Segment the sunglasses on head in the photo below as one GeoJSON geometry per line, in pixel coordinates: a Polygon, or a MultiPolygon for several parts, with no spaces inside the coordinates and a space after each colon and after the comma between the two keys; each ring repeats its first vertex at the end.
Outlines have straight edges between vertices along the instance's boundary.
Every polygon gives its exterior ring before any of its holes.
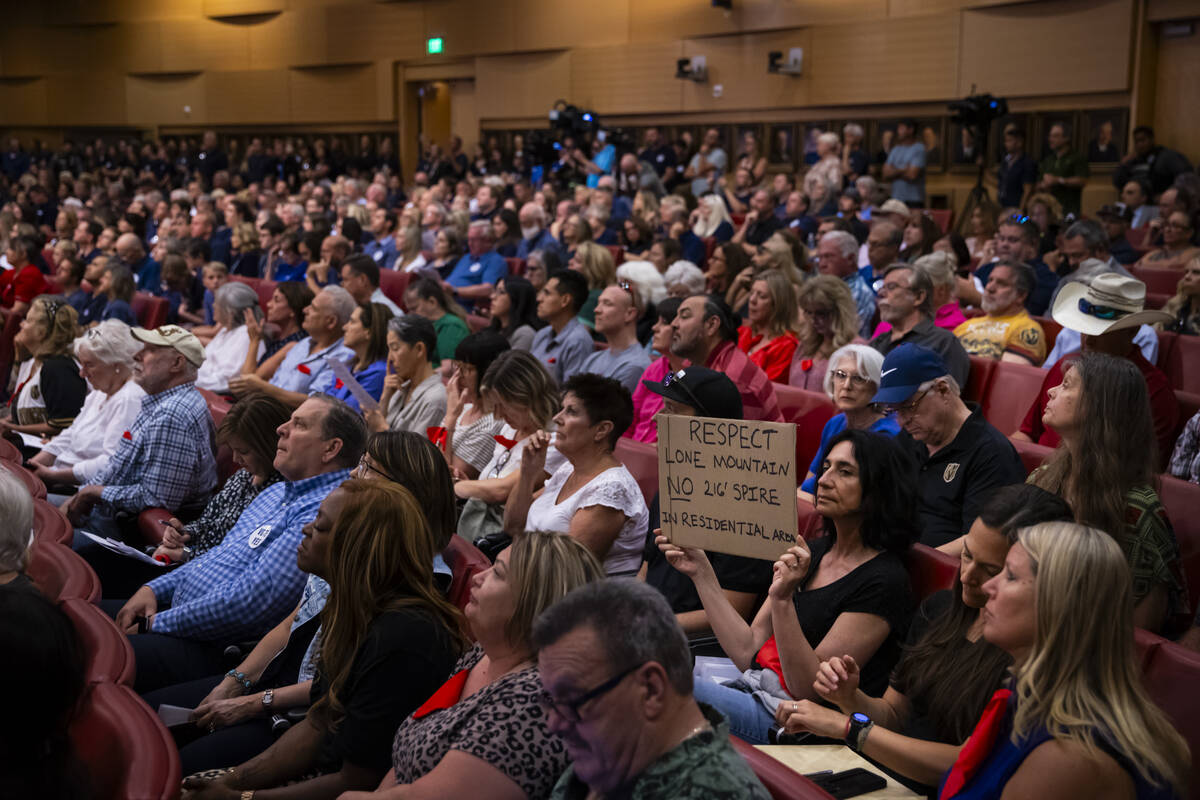
{"type": "Polygon", "coordinates": [[[703,404],[699,401],[691,390],[682,379],[685,375],[685,371],[681,370],[674,373],[668,372],[664,377],[662,381],[662,386],[666,388],[676,384],[688,398],[693,408],[702,416],[711,416],[703,404]]]}
{"type": "Polygon", "coordinates": [[[1085,299],[1081,298],[1078,305],[1080,312],[1104,320],[1113,320],[1126,316],[1132,312],[1127,310],[1113,307],[1096,305],[1091,303],[1085,299]]]}

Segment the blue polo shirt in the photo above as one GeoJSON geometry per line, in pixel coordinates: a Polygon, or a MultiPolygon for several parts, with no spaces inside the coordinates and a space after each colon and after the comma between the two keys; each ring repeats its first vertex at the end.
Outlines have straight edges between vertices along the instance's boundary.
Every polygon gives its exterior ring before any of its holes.
{"type": "Polygon", "coordinates": [[[151,293],[157,295],[161,293],[161,269],[159,263],[152,259],[149,255],[145,255],[142,260],[130,266],[133,273],[138,290],[151,293]]]}
{"type": "Polygon", "coordinates": [[[398,255],[394,238],[390,234],[381,241],[373,240],[363,246],[363,253],[373,258],[377,266],[381,269],[393,269],[398,255]]]}
{"type": "MultiPolygon", "coordinates": [[[[485,284],[493,285],[508,275],[507,261],[493,250],[476,257],[467,252],[458,262],[446,280],[451,286],[460,287],[477,286],[485,284]]],[[[459,301],[467,308],[473,308],[475,302],[463,299],[459,301]]]]}
{"type": "Polygon", "coordinates": [[[517,244],[516,257],[522,259],[527,258],[530,253],[536,250],[553,250],[562,255],[564,254],[562,246],[551,234],[548,230],[541,230],[539,234],[531,239],[523,239],[517,244]]]}
{"type": "Polygon", "coordinates": [[[273,275],[273,279],[278,282],[289,281],[304,281],[306,278],[306,273],[308,265],[308,261],[302,260],[293,265],[280,261],[276,263],[273,275]]]}

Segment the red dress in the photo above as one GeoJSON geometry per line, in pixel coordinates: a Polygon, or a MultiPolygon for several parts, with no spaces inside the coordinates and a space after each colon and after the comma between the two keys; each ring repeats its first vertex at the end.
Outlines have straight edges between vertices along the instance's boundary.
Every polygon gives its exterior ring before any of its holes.
{"type": "Polygon", "coordinates": [[[752,353],[749,351],[763,340],[763,335],[754,336],[749,325],[742,325],[738,332],[738,348],[748,354],[751,361],[762,369],[772,382],[787,383],[793,356],[798,345],[798,339],[794,333],[788,332],[769,341],[767,345],[752,353]]]}

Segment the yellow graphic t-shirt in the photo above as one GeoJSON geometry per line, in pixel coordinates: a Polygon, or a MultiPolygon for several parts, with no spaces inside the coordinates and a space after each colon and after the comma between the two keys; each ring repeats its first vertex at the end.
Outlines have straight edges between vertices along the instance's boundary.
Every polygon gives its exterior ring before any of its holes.
{"type": "Polygon", "coordinates": [[[1006,352],[1011,352],[1030,360],[1035,365],[1040,366],[1046,358],[1046,347],[1044,335],[1039,323],[1023,310],[1016,315],[1000,317],[985,316],[968,319],[955,328],[954,332],[969,355],[998,359],[1006,352]]]}

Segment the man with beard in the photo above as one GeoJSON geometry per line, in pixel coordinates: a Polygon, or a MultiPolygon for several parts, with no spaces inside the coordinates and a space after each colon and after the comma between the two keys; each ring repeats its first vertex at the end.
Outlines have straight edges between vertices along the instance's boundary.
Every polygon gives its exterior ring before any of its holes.
{"type": "Polygon", "coordinates": [[[1045,359],[1046,345],[1041,325],[1029,316],[1023,305],[1034,285],[1033,271],[1028,265],[1013,261],[1000,261],[991,272],[980,304],[986,315],[969,319],[959,325],[954,332],[968,354],[1005,361],[1031,364],[1039,367],[1045,359]]]}

